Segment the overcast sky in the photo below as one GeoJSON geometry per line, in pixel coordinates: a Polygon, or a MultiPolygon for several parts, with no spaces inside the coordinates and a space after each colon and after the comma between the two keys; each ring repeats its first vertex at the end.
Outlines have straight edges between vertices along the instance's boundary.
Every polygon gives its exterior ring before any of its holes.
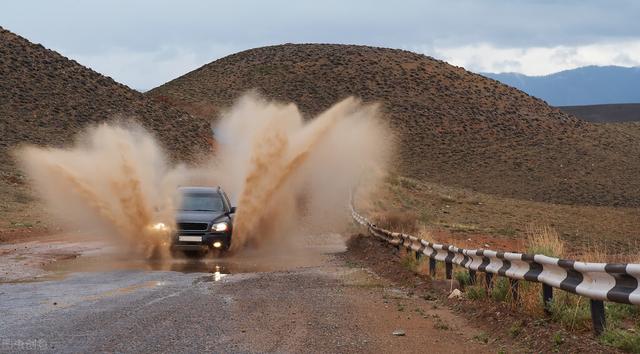
{"type": "Polygon", "coordinates": [[[3,0],[0,6],[0,25],[37,43],[41,44],[134,88],[149,89],[223,56],[246,49],[280,43],[342,43],[371,45],[406,49],[430,55],[477,72],[517,72],[533,75],[541,75],[586,65],[640,66],[640,1],[626,0],[569,0],[561,1],[541,0],[391,1],[323,0],[274,1],[136,0],[113,0],[109,1],[71,0],[3,0]]]}

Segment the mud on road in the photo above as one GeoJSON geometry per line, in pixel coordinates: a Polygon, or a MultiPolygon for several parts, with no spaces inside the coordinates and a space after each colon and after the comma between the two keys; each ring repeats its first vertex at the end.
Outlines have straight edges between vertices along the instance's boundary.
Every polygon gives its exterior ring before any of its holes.
{"type": "Polygon", "coordinates": [[[385,352],[496,352],[494,348],[473,339],[481,333],[458,316],[400,288],[364,267],[355,266],[339,254],[344,251],[344,244],[340,247],[321,247],[322,254],[307,261],[284,262],[286,255],[271,258],[275,261],[265,266],[249,259],[231,260],[208,259],[194,263],[189,259],[175,260],[172,267],[142,268],[130,261],[119,268],[101,269],[100,265],[103,255],[93,253],[48,265],[45,281],[5,282],[0,284],[0,311],[4,317],[0,324],[0,351],[13,352],[30,349],[47,352],[80,352],[97,351],[120,352],[385,352]]]}

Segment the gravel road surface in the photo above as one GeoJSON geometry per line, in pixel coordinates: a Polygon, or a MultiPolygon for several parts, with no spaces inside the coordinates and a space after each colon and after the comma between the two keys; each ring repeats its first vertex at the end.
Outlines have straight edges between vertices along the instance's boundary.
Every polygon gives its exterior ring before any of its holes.
{"type": "Polygon", "coordinates": [[[410,295],[365,268],[354,267],[334,254],[345,249],[329,247],[321,250],[322,256],[304,256],[308,261],[283,262],[285,256],[273,257],[280,261],[270,264],[248,258],[237,260],[202,260],[180,259],[156,267],[148,264],[143,268],[137,262],[111,261],[93,255],[57,262],[57,267],[48,268],[58,276],[39,281],[16,281],[0,283],[0,352],[227,352],[242,353],[269,352],[273,353],[328,352],[465,353],[496,352],[472,338],[480,333],[460,318],[428,301],[410,295]]]}

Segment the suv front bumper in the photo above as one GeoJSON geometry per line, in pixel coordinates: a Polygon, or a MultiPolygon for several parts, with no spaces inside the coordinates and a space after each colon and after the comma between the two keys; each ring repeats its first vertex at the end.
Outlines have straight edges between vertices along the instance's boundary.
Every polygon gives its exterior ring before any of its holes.
{"type": "Polygon", "coordinates": [[[229,248],[231,243],[231,235],[227,233],[208,233],[196,235],[196,234],[184,232],[174,235],[171,247],[173,250],[188,251],[196,251],[217,248],[213,246],[215,242],[220,242],[222,245],[216,249],[225,250],[229,248]],[[201,237],[201,241],[180,241],[179,236],[201,237]]]}

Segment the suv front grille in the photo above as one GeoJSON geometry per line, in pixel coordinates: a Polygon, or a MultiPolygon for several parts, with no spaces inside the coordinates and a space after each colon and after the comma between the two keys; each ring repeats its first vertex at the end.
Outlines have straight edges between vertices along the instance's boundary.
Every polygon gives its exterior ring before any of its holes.
{"type": "Polygon", "coordinates": [[[206,231],[208,227],[208,223],[178,223],[177,225],[179,230],[190,231],[206,231]]]}

